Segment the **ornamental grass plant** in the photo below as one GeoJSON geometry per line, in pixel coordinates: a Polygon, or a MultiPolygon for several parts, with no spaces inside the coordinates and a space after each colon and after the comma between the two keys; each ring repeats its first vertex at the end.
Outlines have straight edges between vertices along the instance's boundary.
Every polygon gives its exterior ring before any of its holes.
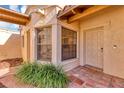
{"type": "Polygon", "coordinates": [[[62,68],[61,66],[56,66],[52,64],[44,64],[40,65],[42,64],[32,63],[26,63],[28,64],[23,64],[21,68],[17,70],[16,75],[16,76],[18,80],[27,84],[29,84],[37,87],[44,88],[63,88],[68,86],[69,80],[66,74],[62,68]]]}

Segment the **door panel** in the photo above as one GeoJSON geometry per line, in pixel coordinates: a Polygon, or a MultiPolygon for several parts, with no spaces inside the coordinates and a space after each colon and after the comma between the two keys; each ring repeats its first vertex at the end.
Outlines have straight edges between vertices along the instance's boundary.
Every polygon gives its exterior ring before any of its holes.
{"type": "Polygon", "coordinates": [[[85,36],[86,34],[85,38],[86,36],[86,64],[96,67],[101,68],[103,67],[103,30],[102,32],[101,28],[94,28],[96,29],[91,29],[86,31],[85,34],[86,32],[85,36]]]}

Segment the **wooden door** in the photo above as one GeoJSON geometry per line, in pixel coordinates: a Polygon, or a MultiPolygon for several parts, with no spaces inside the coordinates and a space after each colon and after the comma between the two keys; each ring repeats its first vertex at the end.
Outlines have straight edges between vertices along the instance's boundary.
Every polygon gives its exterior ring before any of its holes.
{"type": "Polygon", "coordinates": [[[86,42],[85,40],[86,44],[85,43],[86,47],[85,45],[86,51],[85,55],[86,53],[86,64],[96,67],[101,68],[103,68],[103,48],[104,50],[103,43],[103,38],[104,38],[103,34],[104,34],[102,29],[100,28],[96,28],[92,29],[86,30],[85,34],[85,38],[86,42]]]}

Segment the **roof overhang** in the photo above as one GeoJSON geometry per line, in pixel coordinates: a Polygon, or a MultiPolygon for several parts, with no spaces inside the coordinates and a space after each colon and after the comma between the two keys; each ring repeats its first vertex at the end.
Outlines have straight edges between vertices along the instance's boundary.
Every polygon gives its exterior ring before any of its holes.
{"type": "Polygon", "coordinates": [[[72,6],[70,8],[66,9],[63,10],[65,11],[60,11],[59,15],[58,13],[58,18],[61,19],[67,19],[68,21],[68,23],[70,23],[78,20],[93,14],[104,9],[109,7],[111,5],[76,5],[72,6]]]}
{"type": "Polygon", "coordinates": [[[0,7],[0,21],[4,21],[7,22],[21,25],[25,25],[30,21],[30,17],[27,15],[20,13],[19,13],[15,11],[3,8],[0,7]]]}
{"type": "Polygon", "coordinates": [[[62,19],[67,18],[74,15],[78,13],[80,13],[92,6],[93,5],[69,5],[65,6],[60,12],[59,10],[58,17],[58,18],[62,19]]]}

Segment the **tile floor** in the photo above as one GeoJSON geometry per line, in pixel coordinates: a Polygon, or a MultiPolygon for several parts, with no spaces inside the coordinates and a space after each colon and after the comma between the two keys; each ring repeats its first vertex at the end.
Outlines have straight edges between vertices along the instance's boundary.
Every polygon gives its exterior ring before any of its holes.
{"type": "Polygon", "coordinates": [[[72,70],[67,72],[67,73],[69,76],[71,83],[70,81],[69,87],[72,88],[124,88],[124,79],[123,79],[109,75],[102,72],[102,70],[89,66],[80,66],[72,70]]]}

